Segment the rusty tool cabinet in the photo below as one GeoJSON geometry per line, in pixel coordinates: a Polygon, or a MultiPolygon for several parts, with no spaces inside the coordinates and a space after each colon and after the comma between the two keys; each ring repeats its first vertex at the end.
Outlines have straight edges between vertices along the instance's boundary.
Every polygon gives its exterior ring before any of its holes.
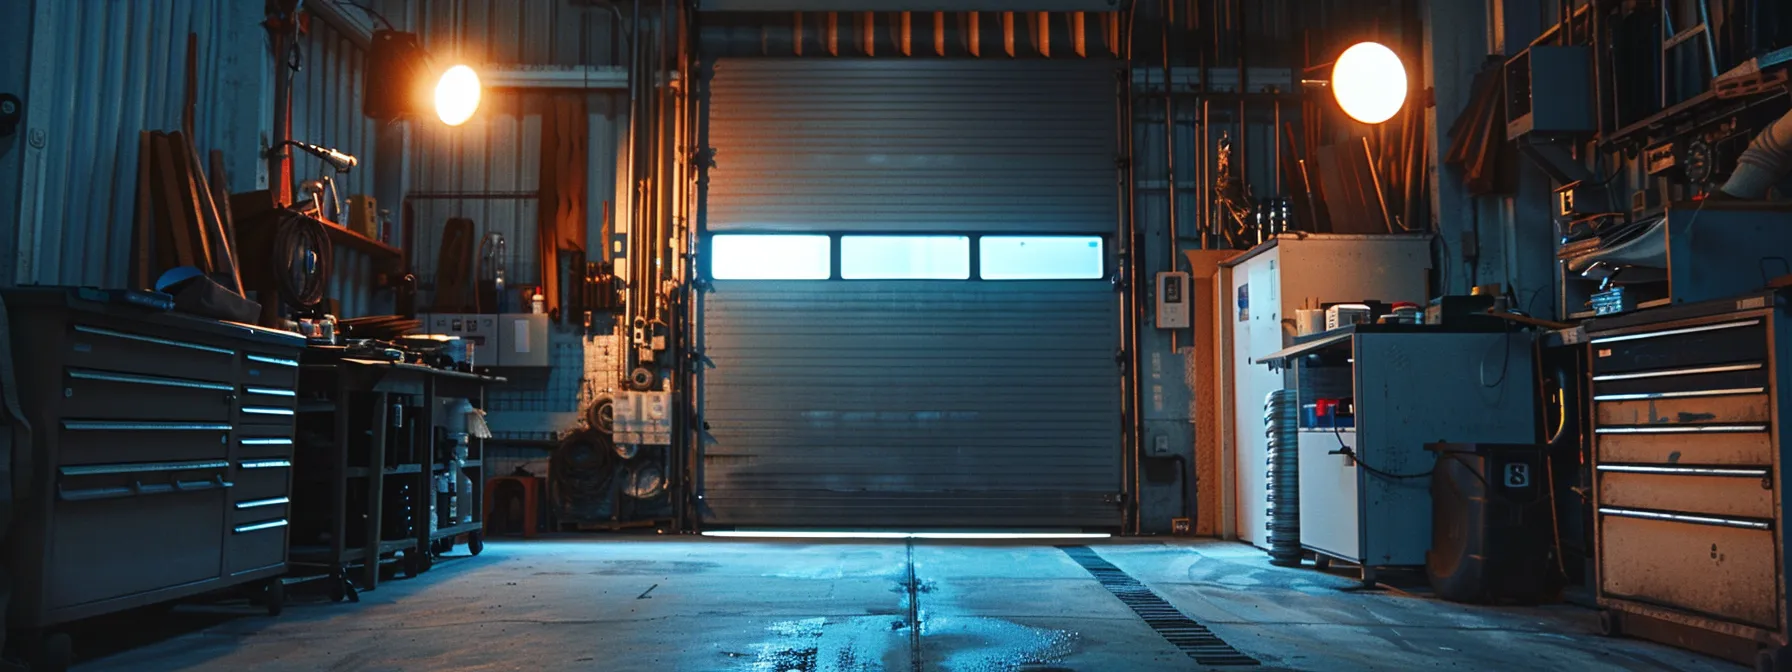
{"type": "Polygon", "coordinates": [[[1779,430],[1788,402],[1792,325],[1782,297],[1771,293],[1649,311],[1583,324],[1590,353],[1593,488],[1599,602],[1608,634],[1627,633],[1752,662],[1769,670],[1789,669],[1784,480],[1789,438],[1779,430]]]}
{"type": "Polygon", "coordinates": [[[65,622],[242,585],[266,586],[269,611],[278,612],[282,592],[278,577],[287,571],[288,494],[301,337],[284,332],[91,300],[77,289],[30,289],[5,292],[21,407],[32,428],[32,445],[15,451],[14,525],[5,546],[13,590],[7,626],[29,631],[46,629],[65,622]]]}

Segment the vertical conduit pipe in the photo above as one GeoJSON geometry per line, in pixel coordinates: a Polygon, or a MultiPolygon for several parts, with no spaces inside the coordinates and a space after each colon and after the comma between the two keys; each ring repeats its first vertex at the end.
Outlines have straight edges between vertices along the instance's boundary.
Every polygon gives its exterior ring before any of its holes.
{"type": "MultiPolygon", "coordinates": [[[[1165,269],[1169,271],[1177,271],[1180,266],[1177,257],[1180,243],[1179,230],[1179,206],[1176,170],[1176,134],[1171,32],[1174,28],[1173,0],[1163,0],[1162,35],[1162,68],[1164,83],[1163,95],[1164,105],[1164,134],[1165,164],[1167,184],[1167,252],[1169,259],[1165,269]]],[[[1172,332],[1172,338],[1176,338],[1176,332],[1172,332]]]]}

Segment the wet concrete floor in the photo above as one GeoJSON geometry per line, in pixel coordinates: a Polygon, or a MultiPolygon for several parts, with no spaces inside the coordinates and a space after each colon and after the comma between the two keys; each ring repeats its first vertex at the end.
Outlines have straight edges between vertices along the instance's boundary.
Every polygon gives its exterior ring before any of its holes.
{"type": "Polygon", "coordinates": [[[915,541],[777,542],[676,537],[581,537],[492,542],[479,557],[444,560],[421,578],[388,582],[350,605],[298,594],[281,618],[254,616],[248,608],[182,607],[151,622],[109,621],[98,632],[76,633],[79,671],[185,670],[530,670],[815,672],[890,671],[1379,670],[1740,670],[1737,666],[1657,644],[1599,637],[1594,612],[1570,606],[1477,608],[1391,592],[1361,592],[1352,578],[1305,569],[1274,568],[1254,547],[1215,541],[1113,540],[1087,544],[1100,556],[1259,665],[1250,667],[1205,666],[1171,643],[1062,550],[1045,543],[915,541]]]}

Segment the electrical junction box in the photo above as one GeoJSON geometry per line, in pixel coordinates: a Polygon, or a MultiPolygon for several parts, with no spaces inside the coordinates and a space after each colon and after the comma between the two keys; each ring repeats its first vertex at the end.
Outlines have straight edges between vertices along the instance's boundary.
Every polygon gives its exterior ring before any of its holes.
{"type": "Polygon", "coordinates": [[[501,314],[497,316],[499,334],[496,366],[504,367],[550,367],[550,347],[548,335],[548,314],[501,314]]]}
{"type": "Polygon", "coordinates": [[[377,215],[377,204],[373,197],[362,194],[356,194],[348,197],[347,201],[348,209],[348,216],[344,223],[347,228],[372,240],[381,240],[380,227],[377,215]]]}
{"type": "Polygon", "coordinates": [[[1175,329],[1191,327],[1190,275],[1184,272],[1163,272],[1157,274],[1156,311],[1156,327],[1163,329],[1175,329]]]}
{"type": "Polygon", "coordinates": [[[671,445],[671,422],[669,393],[663,392],[645,392],[623,391],[617,393],[614,399],[614,419],[613,434],[615,443],[641,445],[671,445]]]}
{"type": "Polygon", "coordinates": [[[472,344],[472,356],[469,364],[474,367],[486,367],[497,366],[499,362],[498,329],[498,315],[486,314],[438,313],[434,314],[421,314],[417,317],[422,323],[425,333],[432,335],[459,337],[463,342],[472,344]]]}

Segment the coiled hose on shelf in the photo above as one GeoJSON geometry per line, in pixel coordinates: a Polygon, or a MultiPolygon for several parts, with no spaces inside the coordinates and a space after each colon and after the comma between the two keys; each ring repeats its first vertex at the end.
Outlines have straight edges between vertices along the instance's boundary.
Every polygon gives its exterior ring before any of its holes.
{"type": "Polygon", "coordinates": [[[276,225],[272,264],[276,272],[280,297],[287,305],[301,309],[313,308],[323,300],[333,268],[333,247],[324,224],[315,219],[293,211],[282,212],[276,225]]]}

